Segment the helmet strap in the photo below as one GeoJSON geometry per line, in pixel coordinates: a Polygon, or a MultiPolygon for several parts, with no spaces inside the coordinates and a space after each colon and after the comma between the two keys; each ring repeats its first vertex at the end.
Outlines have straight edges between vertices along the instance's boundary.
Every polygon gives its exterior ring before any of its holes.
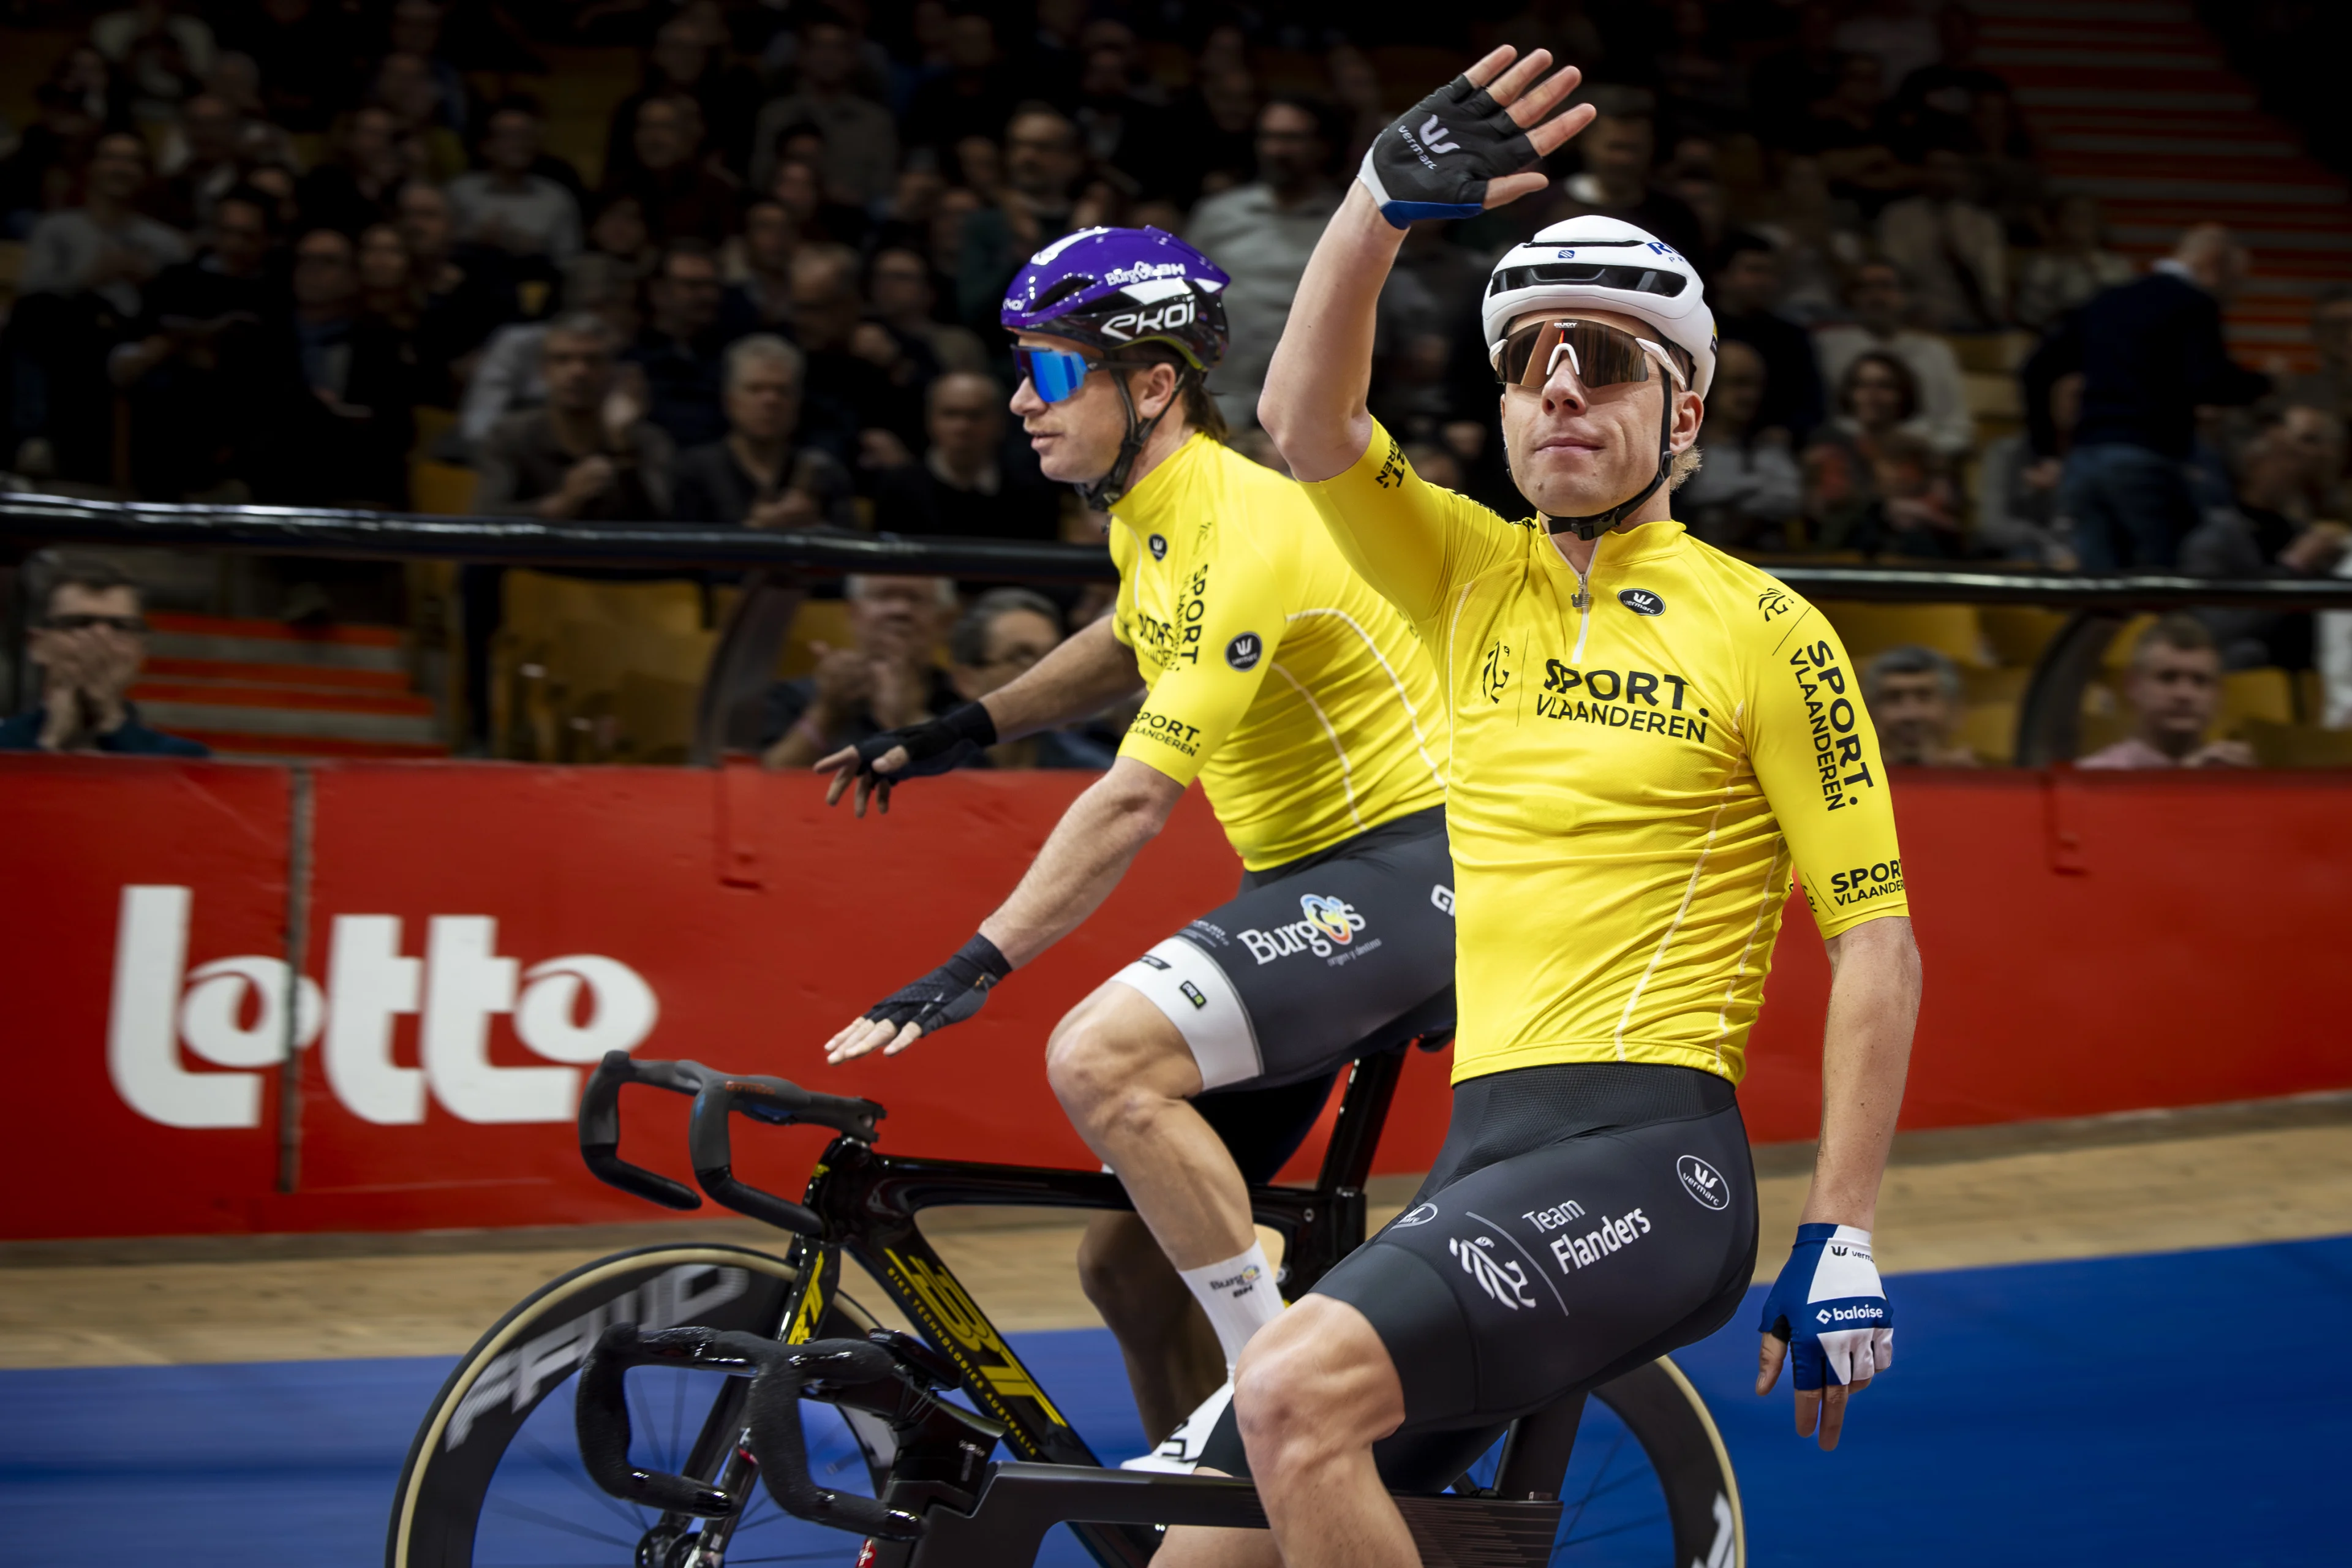
{"type": "Polygon", "coordinates": [[[1666,377],[1657,470],[1647,484],[1633,496],[1602,512],[1577,517],[1563,517],[1543,514],[1548,530],[1554,534],[1569,532],[1589,542],[1618,526],[1630,512],[1645,503],[1670,479],[1673,458],[1672,437],[1675,384],[1671,377],[1666,377]]]}
{"type": "Polygon", "coordinates": [[[1112,377],[1125,409],[1127,429],[1110,469],[1097,481],[1072,485],[1087,509],[1107,512],[1127,492],[1132,466],[1164,416],[1181,397],[1182,386],[1181,369],[1177,391],[1163,408],[1148,420],[1140,419],[1120,367],[1114,363],[1112,377]]]}

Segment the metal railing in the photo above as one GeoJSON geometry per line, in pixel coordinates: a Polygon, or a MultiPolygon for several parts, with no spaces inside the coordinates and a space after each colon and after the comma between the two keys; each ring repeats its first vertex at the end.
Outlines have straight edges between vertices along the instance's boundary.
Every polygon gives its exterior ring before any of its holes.
{"type": "MultiPolygon", "coordinates": [[[[0,540],[15,553],[54,545],[141,546],[364,560],[437,559],[532,567],[745,572],[744,590],[727,619],[699,691],[690,762],[704,766],[755,741],[759,702],[810,584],[851,574],[940,574],[978,580],[1088,582],[1116,578],[1108,554],[1097,545],[762,531],[663,524],[577,524],[514,518],[434,516],[305,509],[112,502],[19,494],[0,497],[0,540]]],[[[2020,704],[2015,762],[2040,766],[2074,756],[2082,697],[2116,633],[2137,613],[2200,607],[2352,611],[2352,579],[2217,579],[2156,574],[2083,575],[1977,569],[1772,562],[1759,567],[1812,601],[2023,605],[2074,612],[2042,652],[2020,704]]]]}

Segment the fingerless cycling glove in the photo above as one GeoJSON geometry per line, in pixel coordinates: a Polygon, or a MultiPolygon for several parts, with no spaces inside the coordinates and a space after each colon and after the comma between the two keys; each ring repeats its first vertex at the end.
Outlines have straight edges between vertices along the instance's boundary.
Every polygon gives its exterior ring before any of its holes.
{"type": "Polygon", "coordinates": [[[1389,224],[1402,229],[1417,219],[1471,217],[1481,212],[1489,181],[1525,169],[1537,160],[1533,144],[1504,107],[1463,75],[1429,96],[1381,132],[1368,150],[1359,173],[1389,224]]]}
{"type": "Polygon", "coordinates": [[[1759,1330],[1790,1342],[1794,1386],[1800,1390],[1820,1390],[1830,1377],[1842,1385],[1873,1377],[1892,1364],[1892,1312],[1872,1255],[1870,1233],[1855,1227],[1816,1223],[1800,1226],[1792,1253],[1766,1300],[1759,1330]]]}
{"type": "Polygon", "coordinates": [[[882,732],[856,744],[858,776],[878,784],[893,784],[912,777],[931,776],[952,770],[998,741],[997,729],[983,703],[965,702],[937,718],[902,729],[882,732]],[[905,766],[889,773],[876,773],[874,764],[893,749],[905,747],[909,759],[905,766]]]}
{"type": "Polygon", "coordinates": [[[915,1022],[926,1036],[971,1016],[979,1011],[989,990],[1011,973],[1013,967],[991,940],[976,933],[948,963],[875,1005],[864,1015],[866,1018],[898,1026],[915,1022]]]}

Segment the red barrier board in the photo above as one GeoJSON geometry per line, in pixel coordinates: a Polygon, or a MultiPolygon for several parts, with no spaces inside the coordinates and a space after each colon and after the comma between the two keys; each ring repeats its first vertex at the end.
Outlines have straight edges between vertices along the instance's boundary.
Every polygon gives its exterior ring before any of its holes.
{"type": "MultiPolygon", "coordinates": [[[[854,821],[807,778],[688,771],[392,763],[273,767],[0,757],[14,929],[0,952],[15,1005],[8,1059],[20,1068],[0,1163],[20,1194],[0,1233],[11,1237],[520,1225],[659,1217],[661,1211],[594,1183],[580,1166],[571,1113],[583,1070],[609,1047],[779,1075],[887,1104],[883,1147],[927,1154],[1091,1166],[1045,1082],[1042,1047],[1056,1018],[1120,964],[1234,890],[1238,868],[1196,791],[1094,919],[997,992],[976,1019],[901,1058],[826,1068],[821,1043],[856,1012],[949,954],[1011,888],[1087,774],[959,774],[905,791],[889,817],[854,821]],[[301,1092],[293,1128],[280,1124],[280,1062],[290,1032],[301,1092]],[[289,910],[302,913],[300,984],[285,970],[289,910]]],[[[2203,1102],[2352,1086],[2328,952],[2352,876],[2345,780],[2332,776],[1913,773],[1895,784],[1927,992],[1904,1123],[1925,1128],[2203,1102]]],[[[1789,912],[1740,1098],[1759,1142],[1812,1135],[1827,967],[1800,899],[1789,912]]],[[[1380,1168],[1425,1167],[1445,1124],[1444,1058],[1417,1056],[1396,1103],[1380,1168]]],[[[639,1090],[625,1132],[641,1161],[682,1173],[684,1101],[639,1090]]],[[[805,1173],[820,1134],[748,1132],[737,1142],[747,1177],[788,1190],[805,1173]]]]}

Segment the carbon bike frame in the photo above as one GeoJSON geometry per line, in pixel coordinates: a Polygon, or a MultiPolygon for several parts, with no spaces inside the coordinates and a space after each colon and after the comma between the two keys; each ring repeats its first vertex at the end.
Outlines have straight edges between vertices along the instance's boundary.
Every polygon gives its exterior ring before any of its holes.
{"type": "MultiPolygon", "coordinates": [[[[797,1269],[777,1338],[789,1344],[819,1338],[827,1306],[839,1295],[844,1250],[866,1268],[956,1373],[981,1412],[1004,1427],[1003,1441],[1020,1462],[1087,1468],[1114,1478],[1060,1412],[915,1223],[923,1210],[969,1205],[1130,1212],[1132,1205],[1116,1175],[1064,1169],[895,1157],[875,1150],[880,1107],[814,1094],[778,1080],[729,1079],[691,1064],[636,1063],[613,1052],[583,1099],[583,1153],[600,1178],[676,1208],[699,1203],[684,1185],[619,1161],[616,1098],[622,1082],[645,1082],[684,1093],[719,1079],[723,1093],[698,1095],[690,1139],[698,1184],[719,1203],[795,1234],[787,1259],[797,1269]],[[815,1121],[843,1132],[821,1155],[798,1205],[733,1177],[730,1112],[774,1122],[815,1121]]],[[[1314,1187],[1252,1186],[1252,1215],[1286,1237],[1278,1284],[1286,1300],[1296,1299],[1366,1237],[1366,1181],[1409,1044],[1355,1060],[1314,1187]]],[[[1071,1521],[1070,1528],[1107,1568],[1142,1568],[1157,1545],[1157,1531],[1144,1525],[1071,1521]]],[[[714,1407],[695,1453],[716,1461],[740,1429],[740,1390],[714,1407]]],[[[1255,1523],[1254,1493],[1245,1483],[1202,1481],[1203,1493],[1234,1491],[1231,1503],[1255,1523]]],[[[740,1459],[729,1458],[726,1480],[732,1485],[740,1459]]]]}

